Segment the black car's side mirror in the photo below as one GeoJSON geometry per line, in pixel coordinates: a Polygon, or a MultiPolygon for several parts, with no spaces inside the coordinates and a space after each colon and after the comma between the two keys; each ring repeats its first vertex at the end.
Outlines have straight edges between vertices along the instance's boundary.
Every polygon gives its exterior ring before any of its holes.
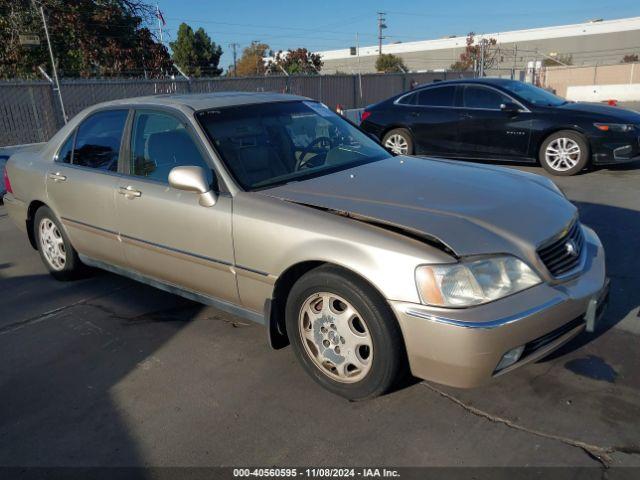
{"type": "Polygon", "coordinates": [[[515,103],[511,102],[507,102],[500,105],[500,108],[502,112],[513,114],[520,112],[520,106],[515,103]]]}

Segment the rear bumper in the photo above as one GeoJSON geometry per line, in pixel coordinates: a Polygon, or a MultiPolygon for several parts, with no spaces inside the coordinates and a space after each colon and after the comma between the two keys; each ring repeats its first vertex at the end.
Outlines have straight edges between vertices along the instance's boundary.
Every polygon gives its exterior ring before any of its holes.
{"type": "Polygon", "coordinates": [[[26,224],[27,216],[27,205],[23,202],[17,199],[12,195],[13,194],[8,193],[3,196],[4,205],[7,211],[9,217],[20,229],[26,232],[27,228],[26,224]]]}
{"type": "Polygon", "coordinates": [[[584,317],[593,299],[597,298],[606,285],[604,254],[601,243],[593,231],[585,229],[588,250],[585,268],[580,276],[559,285],[542,284],[506,298],[481,306],[459,310],[436,308],[401,302],[391,302],[402,329],[412,373],[417,377],[456,387],[466,388],[477,386],[527,363],[545,356],[583,331],[585,327],[584,317]],[[499,371],[495,370],[505,353],[520,346],[525,347],[522,357],[515,363],[499,371]]]}

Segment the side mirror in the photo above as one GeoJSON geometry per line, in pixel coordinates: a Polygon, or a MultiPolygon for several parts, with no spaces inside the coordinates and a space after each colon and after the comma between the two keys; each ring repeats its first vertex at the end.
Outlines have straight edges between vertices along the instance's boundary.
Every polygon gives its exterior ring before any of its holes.
{"type": "Polygon", "coordinates": [[[507,102],[500,105],[500,107],[501,111],[512,114],[519,113],[520,111],[520,106],[512,102],[507,102]]]}
{"type": "Polygon", "coordinates": [[[173,188],[180,190],[192,192],[199,194],[199,205],[206,207],[210,207],[215,205],[217,201],[217,194],[211,188],[207,180],[205,172],[201,167],[195,166],[180,166],[173,168],[170,172],[168,177],[169,185],[173,188]]]}

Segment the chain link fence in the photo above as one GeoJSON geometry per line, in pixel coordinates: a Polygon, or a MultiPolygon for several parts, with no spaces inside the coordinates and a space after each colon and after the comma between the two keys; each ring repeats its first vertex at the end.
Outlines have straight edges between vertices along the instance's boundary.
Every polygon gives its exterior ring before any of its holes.
{"type": "MultiPolygon", "coordinates": [[[[162,79],[120,79],[62,80],[61,90],[65,108],[69,119],[87,107],[102,102],[116,99],[152,95],[180,93],[207,93],[225,91],[238,91],[291,93],[316,99],[335,109],[339,106],[344,109],[360,108],[411,88],[414,84],[421,84],[473,75],[469,73],[430,72],[426,73],[346,75],[240,77],[236,78],[162,79]]],[[[50,83],[43,81],[0,81],[0,146],[15,145],[48,141],[64,123],[59,103],[50,83]]]]}

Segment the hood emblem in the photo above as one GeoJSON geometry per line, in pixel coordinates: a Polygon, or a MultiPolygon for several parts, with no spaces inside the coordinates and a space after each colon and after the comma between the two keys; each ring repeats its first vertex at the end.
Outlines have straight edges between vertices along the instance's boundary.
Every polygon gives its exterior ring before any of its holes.
{"type": "Polygon", "coordinates": [[[571,239],[565,243],[565,250],[567,254],[573,257],[579,256],[578,255],[578,251],[576,243],[571,239]]]}

